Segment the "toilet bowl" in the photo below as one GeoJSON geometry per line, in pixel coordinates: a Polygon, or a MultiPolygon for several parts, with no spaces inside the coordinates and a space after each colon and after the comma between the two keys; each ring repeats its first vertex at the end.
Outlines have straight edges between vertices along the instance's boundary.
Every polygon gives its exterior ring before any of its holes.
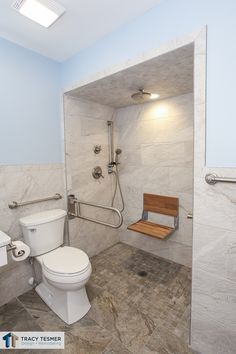
{"type": "Polygon", "coordinates": [[[43,255],[34,258],[41,264],[43,279],[42,283],[37,286],[35,290],[53,311],[63,320],[68,324],[72,324],[82,318],[89,310],[91,306],[89,302],[85,288],[85,285],[89,279],[92,269],[88,256],[81,250],[73,247],[63,246],[43,255]]]}
{"type": "Polygon", "coordinates": [[[68,246],[62,246],[63,242],[63,237],[64,221],[66,214],[64,210],[56,209],[31,215],[27,217],[20,219],[20,223],[22,227],[25,241],[31,249],[31,256],[40,264],[42,272],[42,282],[36,286],[35,290],[48,306],[67,324],[71,324],[81,319],[89,310],[91,306],[88,299],[85,286],[88,281],[92,271],[91,263],[86,253],[80,249],[68,246]]]}

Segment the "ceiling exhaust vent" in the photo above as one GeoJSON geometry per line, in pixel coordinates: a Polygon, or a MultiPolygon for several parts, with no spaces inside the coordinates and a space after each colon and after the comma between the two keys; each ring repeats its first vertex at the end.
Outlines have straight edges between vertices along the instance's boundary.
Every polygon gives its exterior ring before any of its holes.
{"type": "Polygon", "coordinates": [[[19,11],[21,7],[23,2],[25,1],[23,0],[16,0],[11,6],[12,8],[18,11],[19,11]]]}
{"type": "Polygon", "coordinates": [[[53,0],[15,0],[11,6],[11,7],[22,15],[30,19],[47,28],[49,27],[64,14],[65,8],[53,0]]]}

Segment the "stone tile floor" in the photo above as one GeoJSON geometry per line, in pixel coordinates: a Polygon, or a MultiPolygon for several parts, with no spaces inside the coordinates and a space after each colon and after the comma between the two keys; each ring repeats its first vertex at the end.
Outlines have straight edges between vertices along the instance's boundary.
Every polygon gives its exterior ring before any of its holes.
{"type": "MultiPolygon", "coordinates": [[[[187,344],[189,335],[190,317],[191,272],[189,268],[155,256],[143,251],[122,243],[117,244],[91,259],[93,270],[87,289],[92,306],[88,314],[78,322],[72,325],[67,325],[55,315],[39,297],[34,290],[27,292],[0,308],[0,330],[23,331],[65,331],[65,350],[36,350],[44,354],[55,352],[70,354],[154,354],[184,354],[193,353],[187,344]],[[145,276],[138,275],[139,271],[147,272],[145,276]]],[[[15,350],[14,352],[25,353],[35,352],[35,350],[15,350]]]]}

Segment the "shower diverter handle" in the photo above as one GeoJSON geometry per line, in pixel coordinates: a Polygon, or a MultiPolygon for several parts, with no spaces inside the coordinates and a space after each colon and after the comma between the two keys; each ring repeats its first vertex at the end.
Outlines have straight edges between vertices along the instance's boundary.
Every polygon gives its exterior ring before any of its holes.
{"type": "Polygon", "coordinates": [[[102,173],[102,168],[100,166],[96,166],[93,170],[92,173],[92,177],[93,175],[94,179],[100,179],[101,177],[104,178],[103,174],[102,173]]]}

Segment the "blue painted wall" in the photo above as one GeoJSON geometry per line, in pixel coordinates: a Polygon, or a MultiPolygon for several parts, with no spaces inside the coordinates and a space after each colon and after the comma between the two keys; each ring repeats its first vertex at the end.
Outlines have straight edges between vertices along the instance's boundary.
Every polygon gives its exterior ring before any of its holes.
{"type": "Polygon", "coordinates": [[[62,69],[62,82],[64,87],[68,88],[86,76],[136,56],[141,52],[150,50],[174,38],[183,36],[208,24],[208,63],[207,98],[207,166],[236,167],[236,140],[235,136],[236,128],[235,88],[236,76],[236,42],[234,38],[236,34],[236,0],[162,0],[160,4],[131,23],[108,35],[88,49],[82,51],[63,64],[62,69]]]}
{"type": "Polygon", "coordinates": [[[175,38],[186,34],[207,24],[208,28],[208,67],[207,90],[207,166],[215,166],[236,167],[236,144],[235,133],[236,129],[235,106],[235,98],[236,66],[235,62],[236,52],[236,42],[234,38],[236,31],[236,0],[162,0],[160,4],[131,23],[111,33],[90,47],[82,51],[64,63],[60,64],[2,39],[0,39],[0,93],[1,97],[0,112],[0,164],[16,164],[49,163],[59,162],[63,160],[62,151],[61,108],[60,97],[61,87],[67,88],[89,75],[138,55],[143,51],[147,51],[175,38]]]}
{"type": "Polygon", "coordinates": [[[0,95],[1,99],[0,108],[0,164],[26,164],[57,163],[62,161],[62,139],[60,115],[60,65],[55,62],[3,39],[0,39],[0,95]]]}

